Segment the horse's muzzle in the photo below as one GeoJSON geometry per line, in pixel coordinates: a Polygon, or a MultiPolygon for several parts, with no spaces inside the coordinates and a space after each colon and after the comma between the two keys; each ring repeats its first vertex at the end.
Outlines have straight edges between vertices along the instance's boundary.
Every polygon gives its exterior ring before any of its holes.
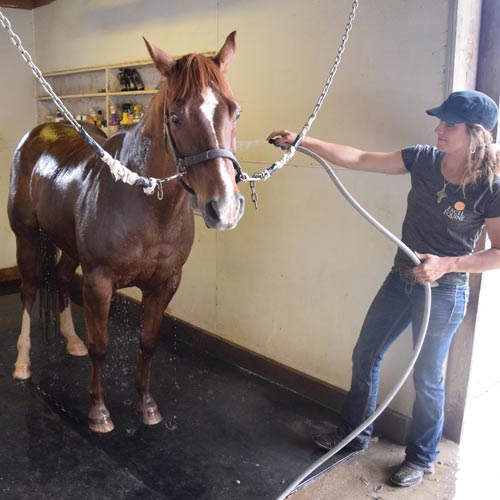
{"type": "Polygon", "coordinates": [[[228,230],[236,227],[244,212],[245,198],[237,191],[231,199],[220,199],[214,198],[199,206],[201,213],[208,228],[219,230],[228,230]]]}

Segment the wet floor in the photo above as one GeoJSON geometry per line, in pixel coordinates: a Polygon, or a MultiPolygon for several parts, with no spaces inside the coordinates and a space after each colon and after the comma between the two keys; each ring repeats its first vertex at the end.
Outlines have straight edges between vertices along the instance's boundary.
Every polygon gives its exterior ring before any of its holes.
{"type": "MultiPolygon", "coordinates": [[[[89,374],[89,359],[67,356],[62,338],[51,334],[48,345],[42,338],[38,323],[34,317],[31,355],[33,376],[30,382],[16,382],[11,376],[21,318],[20,297],[8,289],[0,298],[0,398],[0,498],[7,500],[81,499],[236,500],[271,500],[277,497],[287,485],[322,454],[311,445],[310,436],[316,432],[327,430],[335,423],[335,414],[288,390],[175,340],[163,331],[155,358],[153,374],[153,392],[165,421],[155,426],[144,426],[135,411],[136,395],[134,382],[139,325],[120,301],[113,300],[110,328],[111,343],[105,371],[106,402],[115,426],[115,431],[102,436],[88,430],[86,417],[89,407],[86,391],[89,374]]],[[[84,337],[82,308],[73,305],[76,330],[84,337]]]]}

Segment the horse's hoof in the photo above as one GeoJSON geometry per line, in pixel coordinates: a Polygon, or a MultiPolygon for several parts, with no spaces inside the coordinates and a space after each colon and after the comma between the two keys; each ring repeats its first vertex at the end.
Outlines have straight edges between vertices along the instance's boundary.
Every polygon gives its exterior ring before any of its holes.
{"type": "Polygon", "coordinates": [[[100,418],[93,419],[89,417],[89,428],[93,431],[99,433],[105,433],[110,432],[114,429],[114,425],[111,419],[104,416],[100,418]]]}
{"type": "Polygon", "coordinates": [[[79,340],[67,344],[67,351],[70,355],[75,356],[84,356],[88,355],[88,350],[86,346],[83,341],[79,340]]]}
{"type": "Polygon", "coordinates": [[[143,412],[143,423],[147,425],[155,425],[161,422],[162,422],[163,418],[160,413],[157,411],[153,413],[151,412],[143,412]]]}
{"type": "Polygon", "coordinates": [[[111,431],[114,429],[114,425],[110,417],[108,410],[104,406],[100,409],[96,408],[91,409],[88,416],[89,422],[89,428],[93,431],[99,433],[106,433],[111,431]]]}
{"type": "Polygon", "coordinates": [[[32,374],[30,365],[15,365],[13,373],[13,377],[17,380],[26,380],[30,378],[32,374]]]}
{"type": "Polygon", "coordinates": [[[138,407],[138,412],[142,414],[142,420],[145,425],[155,425],[161,422],[163,418],[160,413],[156,404],[148,406],[144,408],[138,407]]]}

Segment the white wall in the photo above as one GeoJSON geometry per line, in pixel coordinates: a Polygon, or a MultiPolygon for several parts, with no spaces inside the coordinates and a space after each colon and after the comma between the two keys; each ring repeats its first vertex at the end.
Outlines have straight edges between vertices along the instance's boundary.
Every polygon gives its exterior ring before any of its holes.
{"type": "Polygon", "coordinates": [[[500,383],[500,368],[496,354],[500,351],[500,343],[498,313],[498,291],[500,283],[500,269],[483,273],[481,280],[481,286],[475,334],[470,381],[467,391],[467,400],[471,401],[490,390],[496,385],[500,383]]]}
{"type": "MultiPolygon", "coordinates": [[[[35,124],[35,104],[33,99],[34,85],[30,70],[23,61],[17,49],[13,44],[6,31],[0,25],[0,63],[1,67],[0,76],[0,87],[1,91],[0,104],[0,236],[0,269],[15,266],[15,242],[9,226],[6,211],[6,207],[10,174],[10,163],[12,155],[17,144],[24,133],[35,124]]],[[[10,9],[6,8],[1,11],[9,18],[15,31],[21,38],[26,49],[30,52],[34,52],[33,19],[32,11],[10,9]]]]}
{"type": "MultiPolygon", "coordinates": [[[[296,156],[289,165],[260,187],[258,212],[250,204],[248,185],[241,188],[247,199],[247,213],[236,231],[221,233],[208,232],[198,218],[196,245],[185,269],[183,284],[168,310],[173,314],[229,340],[346,390],[350,380],[350,357],[365,311],[391,264],[395,249],[352,210],[334,189],[324,172],[307,159],[296,156]]],[[[216,50],[230,31],[238,30],[238,53],[227,77],[243,108],[239,132],[239,158],[248,173],[268,167],[281,154],[263,141],[271,128],[300,128],[313,109],[335,56],[351,7],[351,0],[317,0],[310,2],[295,0],[177,0],[166,2],[162,0],[60,0],[34,11],[37,62],[45,71],[141,59],[147,55],[141,39],[142,34],[175,56],[191,51],[216,50]]],[[[310,134],[368,149],[392,150],[416,143],[433,143],[434,121],[424,113],[425,108],[439,104],[445,96],[450,0],[364,0],[361,4],[347,48],[333,87],[310,134]]],[[[341,178],[361,203],[393,231],[399,235],[409,183],[407,178],[339,171],[341,178]]],[[[411,344],[408,334],[387,354],[383,369],[382,394],[391,387],[410,357],[411,344]]],[[[409,384],[392,405],[396,409],[408,415],[413,395],[409,384]]]]}

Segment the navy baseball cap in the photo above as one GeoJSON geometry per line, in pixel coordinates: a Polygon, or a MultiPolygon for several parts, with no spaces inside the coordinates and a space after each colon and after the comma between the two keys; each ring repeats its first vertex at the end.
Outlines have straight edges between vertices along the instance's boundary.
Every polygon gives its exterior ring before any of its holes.
{"type": "Polygon", "coordinates": [[[426,110],[427,114],[434,116],[447,123],[456,124],[461,123],[478,124],[489,130],[493,129],[497,122],[498,118],[498,106],[490,97],[483,93],[478,91],[459,91],[451,93],[441,106],[426,110]]]}

